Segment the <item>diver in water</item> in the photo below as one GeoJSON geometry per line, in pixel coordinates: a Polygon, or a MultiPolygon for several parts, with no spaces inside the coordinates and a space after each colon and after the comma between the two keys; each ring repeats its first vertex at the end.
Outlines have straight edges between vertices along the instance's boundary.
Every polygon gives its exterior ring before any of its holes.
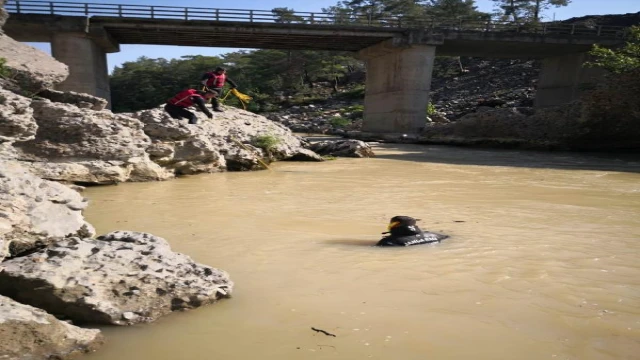
{"type": "Polygon", "coordinates": [[[379,241],[375,246],[407,246],[439,242],[449,237],[448,235],[429,232],[423,232],[416,224],[417,219],[407,216],[394,216],[390,221],[388,228],[389,232],[385,232],[382,234],[390,234],[379,241]]]}

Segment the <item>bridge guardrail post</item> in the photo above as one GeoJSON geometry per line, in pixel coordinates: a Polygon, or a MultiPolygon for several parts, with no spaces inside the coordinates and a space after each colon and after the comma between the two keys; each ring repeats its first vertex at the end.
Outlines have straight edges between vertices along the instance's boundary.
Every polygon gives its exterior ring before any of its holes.
{"type": "Polygon", "coordinates": [[[122,6],[123,5],[118,5],[118,15],[119,17],[123,17],[122,6]]]}
{"type": "Polygon", "coordinates": [[[54,16],[55,10],[54,2],[49,2],[50,14],[54,16]]]}
{"type": "Polygon", "coordinates": [[[20,14],[21,10],[20,5],[20,1],[18,1],[20,0],[16,1],[16,9],[18,14],[20,14]]]}
{"type": "Polygon", "coordinates": [[[86,3],[84,5],[84,10],[85,16],[88,16],[89,14],[89,5],[90,4],[86,3]]]}
{"type": "Polygon", "coordinates": [[[253,22],[254,15],[253,14],[253,10],[250,10],[249,13],[249,18],[250,22],[253,22]]]}
{"type": "Polygon", "coordinates": [[[154,6],[151,6],[150,11],[152,20],[153,19],[155,18],[155,11],[154,6]]]}
{"type": "Polygon", "coordinates": [[[184,10],[184,19],[187,20],[188,20],[189,10],[190,9],[185,7],[184,10]]]}
{"type": "Polygon", "coordinates": [[[219,9],[216,9],[215,13],[215,17],[216,21],[220,21],[220,16],[219,9]]]}
{"type": "Polygon", "coordinates": [[[314,13],[311,13],[310,16],[310,23],[313,24],[315,23],[314,17],[314,13]]]}

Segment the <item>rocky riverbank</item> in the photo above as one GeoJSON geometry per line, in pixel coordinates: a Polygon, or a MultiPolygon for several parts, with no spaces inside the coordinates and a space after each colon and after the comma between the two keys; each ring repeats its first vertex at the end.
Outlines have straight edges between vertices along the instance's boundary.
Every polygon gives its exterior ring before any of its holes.
{"type": "MultiPolygon", "coordinates": [[[[222,138],[236,128],[239,116],[249,117],[254,123],[252,128],[234,133],[239,140],[249,141],[271,123],[265,119],[253,119],[250,114],[242,114],[226,121],[227,134],[223,125],[204,124],[190,128],[163,118],[159,110],[149,110],[155,117],[141,114],[117,115],[105,109],[106,101],[84,94],[58,92],[48,88],[66,77],[67,67],[36,50],[0,34],[0,56],[6,59],[0,83],[0,339],[0,359],[61,359],[98,348],[104,342],[100,330],[79,328],[99,324],[127,325],[152,321],[173,311],[191,309],[230,297],[234,285],[225,271],[193,262],[188,256],[173,252],[165,239],[143,233],[118,231],[96,237],[94,228],[85,221],[82,213],[89,201],[80,194],[82,187],[60,183],[100,184],[127,181],[161,180],[181,174],[225,170],[231,162],[244,169],[253,169],[262,150],[248,143],[243,154],[221,144],[214,148],[211,138],[222,138]],[[170,147],[162,162],[157,162],[147,150],[153,145],[170,147]],[[166,139],[174,128],[183,130],[177,138],[166,139]],[[157,136],[146,135],[145,128],[157,136]]],[[[272,149],[268,157],[276,159],[297,156],[305,159],[322,160],[320,156],[302,147],[302,142],[283,127],[274,126],[268,129],[284,140],[272,149]]]]}
{"type": "Polygon", "coordinates": [[[117,231],[94,238],[95,230],[85,220],[82,214],[88,203],[78,191],[57,182],[41,179],[14,161],[0,160],[0,339],[0,359],[62,359],[75,354],[94,350],[102,344],[103,338],[98,330],[81,328],[75,325],[113,324],[126,325],[152,321],[173,311],[190,309],[215,302],[231,295],[234,286],[227,272],[194,262],[186,255],[174,253],[164,239],[145,233],[117,231]]]}

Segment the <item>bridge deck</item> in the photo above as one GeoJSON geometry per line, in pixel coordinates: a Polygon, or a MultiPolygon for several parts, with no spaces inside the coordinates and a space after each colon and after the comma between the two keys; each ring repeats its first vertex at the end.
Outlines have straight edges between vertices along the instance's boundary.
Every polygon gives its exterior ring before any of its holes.
{"type": "MultiPolygon", "coordinates": [[[[622,42],[625,32],[621,27],[583,26],[555,23],[528,25],[490,21],[468,21],[440,19],[413,19],[401,18],[375,19],[352,16],[341,18],[333,14],[313,13],[292,13],[285,15],[263,10],[238,10],[116,4],[99,4],[19,0],[8,0],[6,7],[11,15],[4,29],[8,35],[20,41],[48,42],[52,33],[63,31],[85,32],[96,37],[107,38],[118,44],[143,44],[305,50],[331,50],[358,51],[391,38],[400,39],[399,43],[437,45],[438,54],[497,57],[541,57],[587,51],[592,44],[615,45],[622,42]]],[[[111,46],[101,39],[105,51],[118,51],[117,46],[111,46]]]]}

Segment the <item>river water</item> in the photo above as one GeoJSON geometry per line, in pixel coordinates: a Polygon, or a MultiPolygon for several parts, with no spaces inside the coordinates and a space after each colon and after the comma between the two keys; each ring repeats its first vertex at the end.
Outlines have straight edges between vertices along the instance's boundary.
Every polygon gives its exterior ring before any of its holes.
{"type": "Polygon", "coordinates": [[[236,284],[234,297],[211,306],[172,315],[148,325],[103,328],[108,344],[87,359],[188,360],[231,359],[475,359],[640,359],[640,158],[636,156],[570,154],[468,149],[447,146],[376,145],[376,159],[341,159],[319,163],[277,162],[270,171],[201,175],[158,183],[135,183],[86,189],[85,195],[92,201],[85,215],[100,233],[119,229],[149,232],[168,239],[174,250],[189,255],[197,261],[227,270],[236,284]],[[394,214],[421,218],[420,227],[452,236],[442,244],[393,249],[372,247],[394,214]],[[311,327],[336,334],[336,338],[312,331],[311,327]]]}

